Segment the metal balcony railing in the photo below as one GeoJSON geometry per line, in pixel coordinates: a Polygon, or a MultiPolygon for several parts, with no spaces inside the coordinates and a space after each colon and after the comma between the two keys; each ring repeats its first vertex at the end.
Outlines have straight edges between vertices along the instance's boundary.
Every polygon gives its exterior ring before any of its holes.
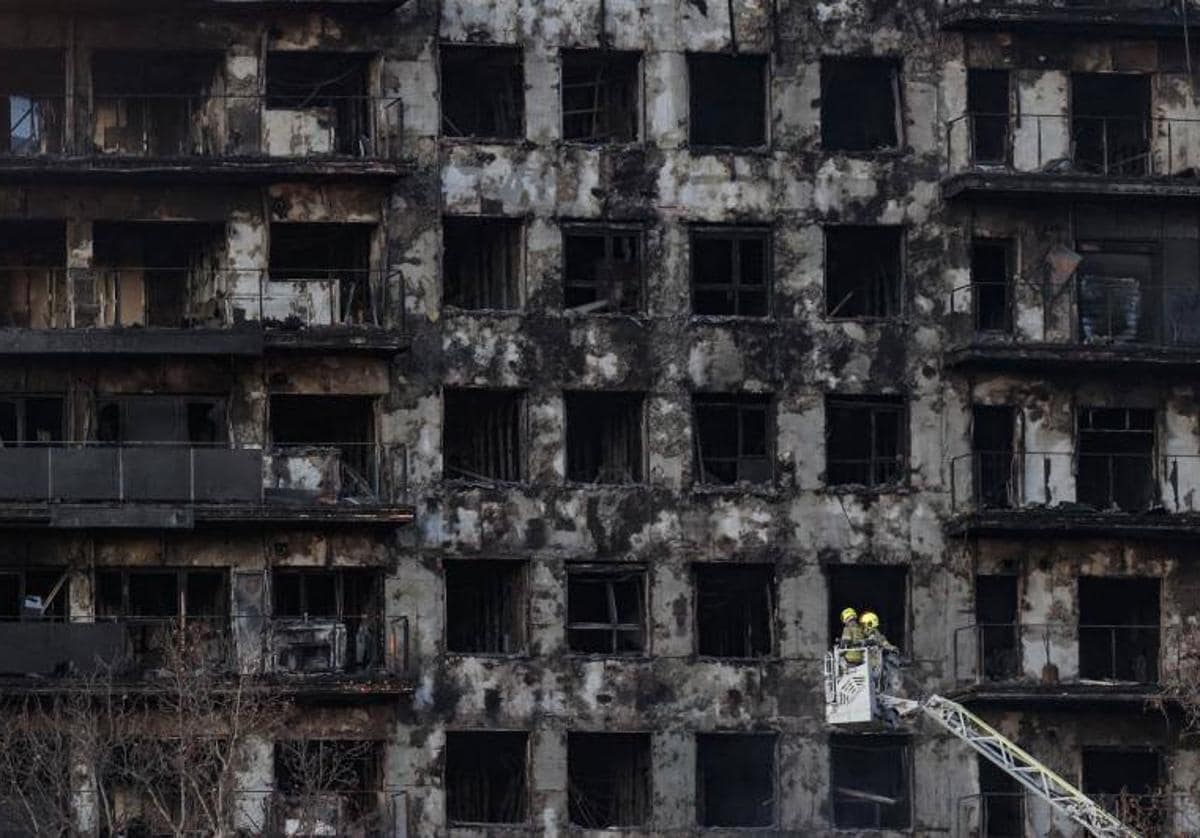
{"type": "Polygon", "coordinates": [[[0,448],[0,502],[56,503],[149,503],[261,505],[386,506],[397,502],[407,488],[406,455],[404,446],[361,443],[331,443],[258,447],[234,444],[146,443],[87,442],[22,443],[16,447],[0,448]]]}
{"type": "Polygon", "coordinates": [[[1152,685],[1179,673],[1183,660],[1182,645],[1177,631],[1157,625],[1133,624],[1107,625],[1078,623],[1004,624],[974,624],[956,629],[954,655],[955,680],[959,685],[1042,682],[1049,667],[1063,683],[1087,681],[1152,685]]]}
{"type": "Polygon", "coordinates": [[[55,156],[103,156],[152,158],[259,157],[294,158],[333,157],[392,160],[403,157],[404,107],[400,97],[325,95],[279,97],[260,94],[154,94],[132,93],[95,93],[89,96],[6,94],[13,117],[6,131],[0,128],[0,156],[26,157],[55,156]]]}
{"type": "Polygon", "coordinates": [[[0,675],[48,678],[103,674],[132,680],[168,668],[176,659],[218,675],[239,672],[287,676],[401,676],[409,672],[409,631],[407,618],[376,614],[292,617],[255,614],[226,616],[102,616],[17,619],[0,620],[0,675]]]}
{"type": "Polygon", "coordinates": [[[8,290],[0,298],[0,328],[67,329],[92,328],[227,328],[254,321],[277,329],[340,326],[381,328],[404,331],[406,323],[399,271],[315,268],[304,270],[166,268],[162,267],[69,268],[33,266],[0,268],[0,286],[8,290]]]}
{"type": "Polygon", "coordinates": [[[945,129],[947,176],[976,170],[1139,178],[1192,176],[1200,161],[1200,119],[1168,117],[1102,116],[978,112],[963,114],[949,121],[945,129]]]}
{"type": "Polygon", "coordinates": [[[1200,454],[1084,453],[1065,451],[983,451],[957,456],[950,461],[951,503],[956,512],[1053,508],[1065,512],[1115,512],[1134,513],[1160,509],[1170,514],[1197,512],[1192,496],[1200,483],[1200,454]]]}
{"type": "MultiPolygon", "coordinates": [[[[1117,794],[1089,793],[1089,797],[1146,838],[1165,838],[1200,834],[1200,801],[1184,793],[1150,794],[1117,794]]],[[[1038,833],[1038,824],[1031,821],[1031,809],[1043,805],[1035,800],[1028,800],[1023,792],[983,792],[958,798],[955,836],[983,838],[1024,838],[1038,833]]],[[[1043,817],[1048,818],[1052,815],[1047,807],[1043,817]]]]}
{"type": "Polygon", "coordinates": [[[1150,283],[1131,277],[1102,276],[1080,273],[1070,285],[1054,289],[1014,276],[1010,281],[976,282],[959,286],[951,292],[950,306],[952,314],[970,314],[974,331],[971,338],[1014,333],[1014,322],[1019,319],[1029,329],[1031,324],[1048,342],[1069,345],[1144,347],[1200,347],[1200,277],[1190,282],[1150,283]],[[1019,304],[1015,299],[1018,286],[1026,299],[1019,304]]]}

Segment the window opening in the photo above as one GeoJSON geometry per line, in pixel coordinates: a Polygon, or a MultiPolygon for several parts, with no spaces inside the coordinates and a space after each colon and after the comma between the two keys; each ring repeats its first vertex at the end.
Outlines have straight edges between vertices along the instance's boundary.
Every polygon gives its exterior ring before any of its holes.
{"type": "Polygon", "coordinates": [[[727,658],[752,658],[770,656],[774,653],[775,581],[773,567],[765,565],[702,564],[693,567],[696,590],[696,619],[697,651],[698,655],[727,658]]]}
{"type": "Polygon", "coordinates": [[[910,765],[909,742],[906,737],[883,735],[834,735],[830,743],[832,776],[834,826],[840,829],[909,829],[911,822],[910,765]]]}
{"type": "Polygon", "coordinates": [[[522,477],[522,452],[521,393],[514,391],[445,388],[444,393],[444,429],[443,452],[446,479],[517,481],[522,477]]]}
{"type": "Polygon", "coordinates": [[[771,734],[720,734],[697,734],[697,812],[699,825],[703,827],[765,827],[774,825],[776,816],[775,736],[771,734]]]}
{"type": "Polygon", "coordinates": [[[448,561],[445,565],[447,648],[450,652],[473,654],[515,654],[523,651],[526,644],[526,571],[523,563],[497,560],[448,561]]]}
{"type": "Polygon", "coordinates": [[[1076,481],[1078,501],[1102,510],[1141,511],[1150,508],[1157,500],[1154,460],[1156,411],[1147,409],[1103,408],[1084,408],[1079,411],[1078,454],[1076,481]]]}
{"type": "Polygon", "coordinates": [[[562,50],[562,127],[564,139],[587,142],[632,142],[637,140],[639,121],[639,53],[581,50],[562,50]]]}
{"type": "Polygon", "coordinates": [[[521,305],[520,284],[522,257],[522,222],[518,219],[479,217],[448,217],[443,218],[443,263],[445,304],[465,309],[518,309],[521,305]]]}
{"type": "Polygon", "coordinates": [[[698,478],[700,483],[731,485],[739,482],[768,483],[774,474],[771,453],[771,397],[759,395],[695,394],[693,398],[694,439],[698,478]]]}
{"type": "Polygon", "coordinates": [[[829,396],[826,403],[826,442],[827,450],[826,483],[830,486],[861,486],[872,488],[895,486],[903,483],[907,477],[906,406],[903,398],[898,396],[829,396]]]}
{"type": "Polygon", "coordinates": [[[891,226],[827,226],[825,230],[825,282],[826,314],[832,318],[888,318],[902,314],[902,256],[903,228],[891,226]]]}
{"type": "Polygon", "coordinates": [[[767,63],[764,56],[716,53],[693,53],[688,55],[690,119],[689,139],[692,146],[754,147],[766,145],[767,101],[767,63]]]}
{"type": "Polygon", "coordinates": [[[645,574],[644,568],[636,567],[586,565],[568,568],[567,632],[570,649],[577,653],[615,655],[644,653],[646,649],[645,574]]]}
{"type": "Polygon", "coordinates": [[[651,759],[650,738],[648,734],[594,733],[570,732],[568,736],[568,798],[571,824],[591,829],[600,829],[646,825],[651,809],[651,759]]]}
{"type": "Polygon", "coordinates": [[[639,482],[643,479],[643,395],[635,393],[585,392],[566,392],[564,396],[566,413],[567,477],[572,482],[617,484],[639,482]]]}
{"type": "Polygon", "coordinates": [[[613,312],[635,313],[641,309],[642,285],[642,238],[640,229],[625,227],[609,227],[571,224],[563,228],[564,250],[564,308],[577,313],[613,312]]]}
{"type": "Polygon", "coordinates": [[[1094,680],[1123,681],[1147,684],[1157,683],[1161,625],[1160,602],[1161,583],[1158,578],[1112,577],[1080,577],[1078,581],[1079,603],[1079,661],[1081,678],[1094,680]]]}
{"type": "Polygon", "coordinates": [[[693,313],[697,315],[732,315],[763,318],[769,314],[771,233],[764,229],[696,228],[691,233],[691,264],[693,313]]]}
{"type": "Polygon", "coordinates": [[[517,139],[522,135],[524,118],[524,82],[521,49],[484,46],[455,46],[443,44],[440,49],[441,59],[441,89],[442,131],[444,136],[504,139],[517,139]]]}
{"type": "Polygon", "coordinates": [[[822,145],[829,151],[863,152],[898,148],[901,134],[899,66],[896,61],[884,58],[838,58],[823,58],[821,65],[821,117],[822,145]]]}
{"type": "Polygon", "coordinates": [[[527,820],[527,764],[528,735],[523,732],[483,732],[451,731],[446,733],[445,779],[447,818],[451,823],[519,823],[527,820]]]}

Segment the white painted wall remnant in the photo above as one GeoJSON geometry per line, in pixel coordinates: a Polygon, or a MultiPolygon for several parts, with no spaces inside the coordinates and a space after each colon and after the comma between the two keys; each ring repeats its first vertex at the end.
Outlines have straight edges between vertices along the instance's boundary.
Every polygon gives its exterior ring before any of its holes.
{"type": "Polygon", "coordinates": [[[336,149],[336,129],[337,123],[335,109],[331,107],[313,107],[302,109],[264,108],[263,144],[267,155],[274,157],[302,157],[333,153],[336,149]]]}
{"type": "Polygon", "coordinates": [[[1016,73],[1017,115],[1013,129],[1013,166],[1019,171],[1036,172],[1051,161],[1071,158],[1069,106],[1070,77],[1066,71],[1048,71],[1023,70],[1016,73]]]}

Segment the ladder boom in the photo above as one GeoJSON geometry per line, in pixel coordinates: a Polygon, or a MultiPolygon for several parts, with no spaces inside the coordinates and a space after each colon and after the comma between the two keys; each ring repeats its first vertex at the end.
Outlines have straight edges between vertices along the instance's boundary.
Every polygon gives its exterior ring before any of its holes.
{"type": "Polygon", "coordinates": [[[919,709],[942,728],[962,740],[1030,791],[1098,838],[1140,838],[1139,833],[1131,829],[1071,784],[961,705],[935,694],[921,703],[883,696],[881,700],[892,705],[903,714],[919,709]]]}

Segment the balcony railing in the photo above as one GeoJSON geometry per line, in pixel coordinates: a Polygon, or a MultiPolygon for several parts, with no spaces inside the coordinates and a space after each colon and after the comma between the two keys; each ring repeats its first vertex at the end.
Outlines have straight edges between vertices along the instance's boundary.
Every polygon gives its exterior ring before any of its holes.
{"type": "Polygon", "coordinates": [[[1120,117],[1044,114],[967,113],[950,120],[945,129],[947,176],[973,171],[1136,178],[1191,177],[1200,161],[1200,119],[1156,117],[1120,117]]]}
{"type": "Polygon", "coordinates": [[[1193,497],[1200,486],[1200,454],[1084,453],[1065,451],[986,451],[962,455],[951,460],[951,500],[953,509],[959,513],[990,510],[1055,509],[1062,512],[1113,512],[1136,513],[1159,509],[1171,514],[1198,512],[1193,497]]]}
{"type": "Polygon", "coordinates": [[[353,158],[394,160],[403,157],[404,107],[399,97],[314,95],[310,97],[196,93],[190,94],[94,94],[89,97],[8,94],[12,118],[6,133],[0,133],[0,157],[107,156],[161,159],[262,157],[273,158],[353,158]]]}
{"type": "Polygon", "coordinates": [[[403,330],[406,321],[398,271],[314,268],[310,270],[225,269],[221,270],[152,267],[66,268],[33,266],[0,268],[0,286],[8,290],[0,298],[0,328],[65,329],[110,328],[228,328],[254,321],[276,329],[345,326],[403,330]]]}
{"type": "Polygon", "coordinates": [[[368,614],[299,618],[256,615],[167,617],[159,616],[107,616],[0,620],[0,675],[63,678],[101,674],[126,679],[144,677],[182,660],[217,675],[241,672],[288,676],[399,676],[409,672],[409,635],[407,618],[368,614]]]}
{"type": "Polygon", "coordinates": [[[977,624],[958,628],[955,633],[954,666],[956,682],[960,685],[972,684],[1041,683],[1053,672],[1050,683],[1099,682],[1152,685],[1167,677],[1178,675],[1183,661],[1183,651],[1177,631],[1157,625],[1131,624],[1110,625],[1061,623],[1023,624],[977,624]]]}
{"type": "MultiPolygon", "coordinates": [[[[1023,838],[1045,828],[1051,815],[1048,805],[1036,799],[1027,799],[1023,792],[984,792],[959,798],[956,815],[956,836],[977,836],[981,838],[1023,838]],[[1044,806],[1043,816],[1034,823],[1032,810],[1044,806]]],[[[1121,795],[1092,793],[1088,796],[1141,835],[1158,838],[1200,834],[1200,803],[1192,796],[1182,793],[1160,794],[1127,794],[1121,795]]]]}
{"type": "Polygon", "coordinates": [[[64,442],[38,443],[0,449],[0,502],[49,503],[151,503],[255,505],[384,506],[396,503],[406,489],[406,458],[403,446],[356,443],[277,445],[268,448],[220,444],[64,442]]]}

